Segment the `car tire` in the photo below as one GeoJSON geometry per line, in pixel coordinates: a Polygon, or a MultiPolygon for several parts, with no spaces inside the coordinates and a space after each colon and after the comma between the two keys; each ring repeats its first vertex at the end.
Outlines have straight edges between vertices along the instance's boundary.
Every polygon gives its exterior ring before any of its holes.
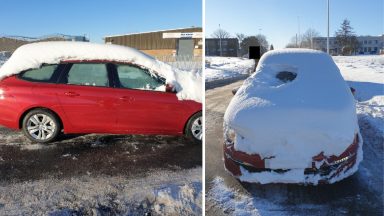
{"type": "Polygon", "coordinates": [[[55,141],[59,135],[61,130],[61,125],[59,119],[56,114],[48,110],[44,109],[34,109],[26,114],[24,118],[23,117],[22,128],[23,132],[26,137],[33,142],[38,143],[49,143],[55,141]]]}
{"type": "Polygon", "coordinates": [[[202,117],[202,113],[201,111],[199,112],[194,114],[189,120],[185,128],[185,134],[187,138],[193,141],[193,143],[200,144],[202,143],[203,132],[203,128],[202,124],[203,122],[202,117]]]}

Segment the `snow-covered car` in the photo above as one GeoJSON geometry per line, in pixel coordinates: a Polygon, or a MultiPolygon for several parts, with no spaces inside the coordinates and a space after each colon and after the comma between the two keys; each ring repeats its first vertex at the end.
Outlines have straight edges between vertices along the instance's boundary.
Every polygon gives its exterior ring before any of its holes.
{"type": "Polygon", "coordinates": [[[241,181],[263,183],[299,183],[306,184],[333,183],[349,176],[356,172],[359,164],[362,160],[362,138],[359,131],[354,98],[349,88],[340,73],[338,68],[330,56],[323,52],[304,49],[286,49],[267,52],[260,60],[256,70],[243,84],[232,99],[226,111],[224,118],[224,160],[226,170],[241,181]]]}
{"type": "Polygon", "coordinates": [[[81,133],[144,134],[185,135],[189,137],[195,142],[201,142],[202,130],[201,76],[192,72],[178,70],[139,51],[131,48],[116,45],[96,44],[81,42],[41,42],[22,46],[16,50],[9,60],[0,68],[0,125],[15,129],[22,129],[27,138],[35,142],[45,143],[54,141],[61,132],[68,134],[81,133]]]}

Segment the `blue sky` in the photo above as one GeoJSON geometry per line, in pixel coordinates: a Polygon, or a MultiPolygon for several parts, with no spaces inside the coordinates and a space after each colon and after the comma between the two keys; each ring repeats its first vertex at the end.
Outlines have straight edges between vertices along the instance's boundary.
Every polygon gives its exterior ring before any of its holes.
{"type": "MultiPolygon", "coordinates": [[[[219,24],[233,36],[237,33],[243,33],[247,35],[264,34],[269,42],[273,44],[275,48],[283,48],[298,31],[300,22],[300,32],[303,33],[306,29],[311,28],[316,29],[322,36],[326,36],[327,22],[327,13],[326,0],[206,0],[206,26],[205,30],[208,37],[217,29],[219,24]]],[[[330,0],[330,36],[333,36],[335,32],[345,18],[349,19],[356,34],[361,35],[378,35],[383,34],[384,30],[383,16],[384,10],[383,0],[330,0]]]]}
{"type": "Polygon", "coordinates": [[[60,33],[72,35],[85,35],[90,36],[91,41],[101,43],[104,36],[108,35],[139,32],[197,26],[202,27],[202,4],[201,0],[107,0],[1,0],[0,11],[0,35],[11,35],[35,37],[56,33],[60,33]]]}

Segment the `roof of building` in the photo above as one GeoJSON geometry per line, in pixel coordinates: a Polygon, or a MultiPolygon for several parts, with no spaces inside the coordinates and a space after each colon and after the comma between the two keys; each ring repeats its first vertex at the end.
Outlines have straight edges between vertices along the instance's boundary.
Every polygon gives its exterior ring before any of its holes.
{"type": "Polygon", "coordinates": [[[116,37],[132,35],[143,34],[151,33],[162,32],[172,31],[179,30],[196,29],[201,29],[202,32],[202,27],[197,27],[191,26],[193,27],[181,28],[169,29],[163,30],[159,30],[143,32],[130,33],[122,34],[113,35],[105,36],[104,38],[112,37],[116,37]]]}

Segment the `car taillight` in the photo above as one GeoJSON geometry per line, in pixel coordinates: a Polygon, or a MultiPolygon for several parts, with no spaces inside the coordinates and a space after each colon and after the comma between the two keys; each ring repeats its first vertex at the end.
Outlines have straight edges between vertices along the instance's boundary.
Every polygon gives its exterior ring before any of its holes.
{"type": "Polygon", "coordinates": [[[1,87],[0,90],[0,100],[3,100],[5,98],[4,95],[4,91],[1,87]]]}
{"type": "Polygon", "coordinates": [[[227,145],[232,144],[235,142],[236,136],[236,132],[232,129],[228,127],[228,128],[225,129],[224,136],[226,142],[225,142],[227,145]]]}
{"type": "Polygon", "coordinates": [[[171,84],[166,84],[166,92],[173,93],[175,92],[175,89],[173,85],[171,84]]]}
{"type": "Polygon", "coordinates": [[[356,91],[353,87],[350,87],[351,92],[354,96],[356,91]]]}
{"type": "Polygon", "coordinates": [[[6,92],[8,92],[8,88],[4,86],[1,86],[0,84],[0,100],[3,100],[7,97],[11,97],[13,96],[9,95],[10,94],[6,92]]]}

